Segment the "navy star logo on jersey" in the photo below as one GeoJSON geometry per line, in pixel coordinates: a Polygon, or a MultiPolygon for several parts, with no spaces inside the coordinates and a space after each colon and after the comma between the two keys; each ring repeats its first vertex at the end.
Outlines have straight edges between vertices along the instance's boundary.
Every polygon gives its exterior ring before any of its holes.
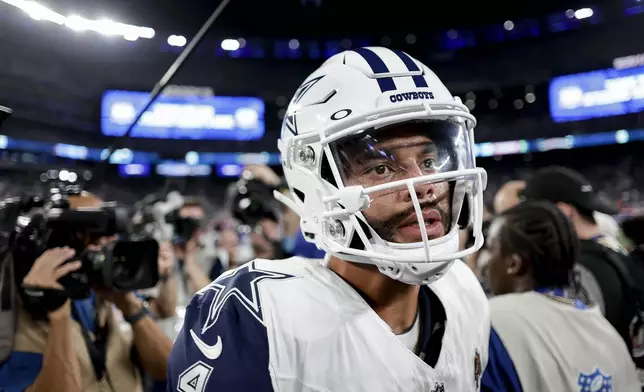
{"type": "Polygon", "coordinates": [[[293,99],[293,103],[298,103],[302,98],[311,88],[314,85],[322,79],[326,75],[322,75],[322,76],[317,77],[303,83],[298,89],[295,93],[293,99]]]}
{"type": "Polygon", "coordinates": [[[248,311],[252,315],[264,326],[258,284],[262,281],[268,279],[284,279],[294,277],[291,275],[258,269],[254,261],[245,264],[237,269],[231,270],[223,274],[215,281],[205,288],[200,291],[199,294],[204,294],[208,291],[214,291],[215,293],[211,303],[207,319],[202,329],[201,333],[203,334],[215,325],[222,310],[227,301],[232,300],[239,301],[248,311]]]}

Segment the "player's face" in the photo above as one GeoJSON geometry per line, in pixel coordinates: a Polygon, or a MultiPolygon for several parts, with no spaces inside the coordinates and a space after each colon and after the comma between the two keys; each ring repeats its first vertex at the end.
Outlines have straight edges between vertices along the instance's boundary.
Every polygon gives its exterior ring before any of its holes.
{"type": "MultiPolygon", "coordinates": [[[[345,186],[360,185],[366,188],[421,176],[454,170],[458,159],[454,151],[454,139],[458,137],[460,127],[445,121],[427,123],[404,124],[369,133],[353,141],[348,141],[338,148],[336,154],[340,159],[343,170],[343,181],[345,186]]],[[[393,189],[387,189],[370,194],[371,202],[370,206],[362,212],[370,226],[386,241],[397,243],[412,243],[422,241],[420,223],[415,212],[412,195],[407,187],[398,187],[393,189]]],[[[427,235],[430,240],[444,236],[451,229],[451,184],[447,182],[425,183],[415,184],[414,190],[421,208],[427,235]]]]}
{"type": "Polygon", "coordinates": [[[488,253],[488,258],[487,277],[490,290],[495,296],[512,292],[512,275],[508,274],[509,263],[508,262],[508,256],[503,254],[501,246],[500,235],[504,224],[503,219],[496,219],[490,226],[489,232],[485,242],[485,248],[488,253]]]}

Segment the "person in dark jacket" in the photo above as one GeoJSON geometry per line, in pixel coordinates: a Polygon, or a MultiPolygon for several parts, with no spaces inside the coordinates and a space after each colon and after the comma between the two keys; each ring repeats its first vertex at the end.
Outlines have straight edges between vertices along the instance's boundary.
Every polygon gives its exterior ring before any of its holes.
{"type": "Polygon", "coordinates": [[[593,215],[595,211],[611,215],[617,213],[616,208],[600,198],[594,191],[588,180],[574,170],[557,166],[553,166],[537,171],[526,183],[526,187],[521,193],[523,200],[545,200],[555,203],[572,224],[581,242],[581,251],[575,271],[577,278],[578,298],[587,303],[598,305],[604,315],[620,334],[631,349],[631,342],[629,328],[635,314],[635,307],[631,300],[630,287],[625,281],[622,271],[635,274],[635,267],[627,252],[620,244],[616,238],[602,234],[600,229],[593,215]]]}

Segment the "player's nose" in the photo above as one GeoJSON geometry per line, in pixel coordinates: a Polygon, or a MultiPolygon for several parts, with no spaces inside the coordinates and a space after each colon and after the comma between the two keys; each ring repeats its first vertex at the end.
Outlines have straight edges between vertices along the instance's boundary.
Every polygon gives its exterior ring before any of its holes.
{"type": "MultiPolygon", "coordinates": [[[[424,181],[426,182],[422,182],[414,184],[412,188],[420,202],[426,201],[433,198],[436,192],[436,184],[431,183],[424,181]]],[[[406,172],[406,178],[409,179],[416,178],[428,174],[422,171],[417,165],[409,166],[409,168],[406,172]]],[[[412,200],[411,193],[408,186],[401,193],[402,201],[407,202],[411,202],[412,200]]]]}
{"type": "MultiPolygon", "coordinates": [[[[436,184],[428,183],[421,183],[413,185],[413,190],[416,196],[421,203],[425,201],[429,201],[433,199],[436,192],[436,184]]],[[[408,202],[412,202],[412,198],[410,190],[407,187],[402,193],[403,201],[408,202]]]]}

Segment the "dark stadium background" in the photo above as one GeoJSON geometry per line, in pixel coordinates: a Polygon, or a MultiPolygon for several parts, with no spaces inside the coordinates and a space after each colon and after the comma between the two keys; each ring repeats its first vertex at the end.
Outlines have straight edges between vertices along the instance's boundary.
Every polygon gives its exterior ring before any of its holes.
{"type": "MultiPolygon", "coordinates": [[[[167,38],[176,34],[190,40],[217,4],[194,0],[114,0],[108,1],[46,0],[37,2],[61,15],[78,15],[95,20],[102,18],[155,29],[154,38],[129,41],[119,36],[106,36],[90,31],[78,32],[45,20],[36,20],[18,7],[23,1],[0,0],[0,105],[13,108],[14,114],[1,129],[0,134],[15,139],[101,148],[114,144],[119,148],[157,153],[162,159],[184,161],[187,152],[275,153],[284,109],[295,89],[325,58],[344,49],[369,45],[386,45],[406,51],[432,67],[452,91],[470,105],[480,124],[475,132],[478,143],[563,137],[644,128],[642,113],[555,124],[549,113],[548,84],[556,76],[612,68],[614,59],[644,53],[644,1],[630,0],[490,2],[460,1],[433,2],[401,0],[394,2],[323,0],[290,0],[274,2],[233,0],[172,84],[211,87],[216,95],[261,97],[266,104],[264,137],[256,141],[121,139],[102,135],[100,127],[100,101],[105,89],[149,91],[184,48],[168,45],[167,38]],[[243,38],[244,46],[234,52],[221,49],[222,40],[243,38]],[[574,11],[592,9],[591,15],[578,18],[574,11]]],[[[478,158],[490,175],[490,196],[500,183],[548,164],[570,165],[586,174],[606,195],[621,202],[626,211],[640,209],[644,170],[641,141],[629,143],[478,158]]],[[[122,178],[113,163],[104,171],[97,162],[60,157],[45,148],[13,148],[0,145],[0,196],[27,190],[42,186],[40,175],[50,169],[98,173],[87,184],[106,198],[132,202],[167,183],[168,179],[153,173],[146,177],[122,178]]],[[[215,204],[222,202],[224,186],[235,177],[219,177],[215,169],[208,177],[171,178],[187,192],[205,195],[215,204]]]]}

